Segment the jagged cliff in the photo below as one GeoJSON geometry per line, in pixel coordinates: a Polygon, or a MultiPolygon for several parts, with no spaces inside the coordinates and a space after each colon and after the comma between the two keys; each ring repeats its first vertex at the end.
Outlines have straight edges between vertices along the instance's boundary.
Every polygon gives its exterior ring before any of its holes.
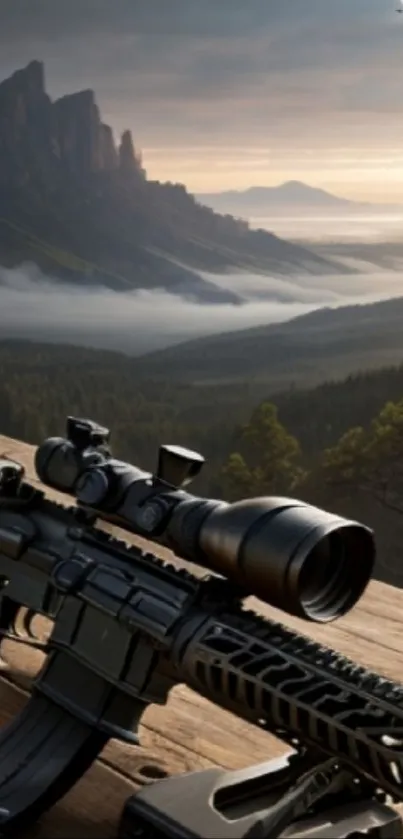
{"type": "Polygon", "coordinates": [[[181,185],[149,181],[129,130],[124,131],[117,145],[110,126],[104,124],[92,89],[64,96],[53,102],[46,92],[44,66],[40,61],[33,61],[0,84],[0,265],[14,265],[28,259],[36,262],[52,276],[110,285],[116,288],[144,288],[161,287],[205,301],[242,302],[238,295],[206,282],[195,273],[196,269],[218,272],[234,267],[280,274],[304,270],[317,273],[333,272],[339,268],[318,255],[262,231],[251,231],[246,223],[227,216],[221,216],[202,206],[181,185]]]}
{"type": "Polygon", "coordinates": [[[46,182],[65,175],[81,178],[95,173],[110,172],[121,170],[124,174],[144,177],[140,156],[136,153],[130,131],[126,130],[122,136],[120,146],[116,147],[111,127],[103,124],[93,90],[85,90],[64,96],[52,103],[45,89],[44,66],[40,61],[33,61],[24,70],[19,70],[0,85],[0,184],[4,186],[23,185],[40,178],[46,182]]]}

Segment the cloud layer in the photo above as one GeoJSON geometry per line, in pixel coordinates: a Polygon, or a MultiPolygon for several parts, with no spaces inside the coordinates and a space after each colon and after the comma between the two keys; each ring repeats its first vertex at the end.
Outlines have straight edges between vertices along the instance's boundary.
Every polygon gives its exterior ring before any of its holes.
{"type": "Polygon", "coordinates": [[[0,338],[24,337],[39,341],[44,340],[121,350],[136,354],[167,346],[189,338],[273,322],[280,322],[324,306],[334,306],[368,302],[402,294],[401,273],[389,271],[368,271],[354,278],[343,276],[326,277],[326,289],[322,277],[295,278],[291,281],[248,275],[205,276],[210,280],[239,292],[246,299],[243,306],[201,306],[161,292],[118,293],[102,288],[88,290],[51,281],[33,265],[23,265],[13,270],[0,268],[0,305],[1,313],[0,338]]]}

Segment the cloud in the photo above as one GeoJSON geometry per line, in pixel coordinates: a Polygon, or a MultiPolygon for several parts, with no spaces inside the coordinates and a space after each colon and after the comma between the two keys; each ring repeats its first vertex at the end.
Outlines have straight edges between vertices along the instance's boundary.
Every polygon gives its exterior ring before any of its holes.
{"type": "Polygon", "coordinates": [[[400,109],[400,75],[402,31],[386,0],[302,0],[178,0],[69,0],[69,4],[59,0],[2,0],[0,8],[0,69],[25,58],[32,58],[34,50],[48,62],[50,87],[57,91],[91,85],[97,89],[102,102],[115,113],[124,108],[134,111],[138,108],[189,104],[193,120],[201,107],[201,119],[196,126],[212,131],[208,120],[217,118],[217,106],[237,100],[243,114],[258,125],[292,108],[297,110],[338,108],[374,110],[384,101],[373,79],[378,78],[382,87],[386,73],[396,72],[398,78],[390,78],[389,105],[400,109]],[[266,114],[261,111],[263,101],[266,105],[266,114]]]}
{"type": "MultiPolygon", "coordinates": [[[[205,0],[202,4],[194,0],[147,0],[114,0],[113,4],[108,0],[70,0],[68,5],[61,0],[36,0],[35,4],[30,0],[2,0],[0,11],[0,21],[14,37],[37,37],[42,39],[93,34],[125,33],[130,32],[142,35],[181,35],[193,37],[200,35],[216,35],[230,37],[235,33],[254,34],[264,27],[328,17],[334,18],[335,12],[349,9],[349,2],[341,0],[324,14],[322,4],[316,0],[304,0],[303,10],[299,0],[249,0],[248,5],[242,0],[205,0]]],[[[367,12],[369,3],[362,0],[350,0],[353,6],[367,12]]]]}
{"type": "Polygon", "coordinates": [[[199,305],[163,292],[116,293],[104,288],[84,289],[53,281],[32,264],[13,269],[0,268],[0,305],[2,314],[0,338],[23,337],[38,341],[62,342],[119,350],[135,354],[163,347],[194,337],[274,322],[280,322],[323,306],[334,306],[368,302],[401,294],[401,276],[398,272],[372,270],[355,278],[353,284],[351,277],[326,277],[326,289],[322,277],[298,277],[290,281],[250,275],[230,274],[218,277],[206,274],[206,278],[220,286],[236,290],[245,300],[244,306],[216,305],[199,305]]]}

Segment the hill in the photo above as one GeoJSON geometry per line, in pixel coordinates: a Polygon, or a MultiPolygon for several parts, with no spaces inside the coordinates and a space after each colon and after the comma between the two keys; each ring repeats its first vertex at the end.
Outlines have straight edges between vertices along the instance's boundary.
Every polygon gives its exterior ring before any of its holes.
{"type": "Polygon", "coordinates": [[[374,368],[400,362],[403,356],[403,297],[371,304],[347,306],[334,309],[321,309],[278,325],[269,325],[197,339],[142,356],[138,361],[138,371],[148,376],[164,376],[169,368],[173,381],[196,381],[200,383],[238,382],[247,379],[254,382],[277,382],[278,388],[298,384],[309,385],[358,370],[374,368]]]}
{"type": "Polygon", "coordinates": [[[179,184],[153,182],[148,179],[139,153],[135,149],[130,131],[125,131],[117,146],[110,126],[104,124],[92,90],[82,90],[52,102],[46,92],[43,63],[34,61],[0,84],[0,265],[8,267],[32,260],[53,277],[86,284],[105,285],[118,290],[160,288],[204,302],[239,303],[241,298],[234,292],[222,289],[202,278],[197,272],[221,272],[231,267],[254,271],[282,274],[305,271],[328,273],[344,269],[324,257],[265,232],[249,230],[248,225],[229,216],[223,217],[202,206],[179,184]]]}
{"type": "Polygon", "coordinates": [[[114,445],[119,447],[119,456],[134,458],[146,469],[154,462],[158,446],[162,439],[200,448],[208,459],[223,460],[233,444],[232,438],[236,427],[248,420],[253,409],[261,402],[268,399],[278,407],[280,420],[299,441],[308,464],[325,448],[333,445],[351,427],[365,424],[389,401],[400,401],[403,396],[403,364],[360,372],[336,379],[323,375],[321,384],[313,388],[304,385],[304,370],[297,370],[298,387],[278,389],[276,377],[256,384],[250,380],[200,387],[198,382],[173,382],[168,369],[164,380],[142,374],[137,361],[123,354],[66,345],[52,345],[18,341],[0,341],[0,429],[7,434],[15,434],[33,443],[63,427],[66,415],[73,413],[89,415],[113,429],[114,445]]]}
{"type": "Polygon", "coordinates": [[[337,196],[323,189],[313,187],[300,181],[292,180],[273,187],[254,186],[244,190],[232,190],[220,192],[198,194],[197,198],[204,204],[219,212],[226,212],[244,216],[262,216],[274,213],[315,210],[328,211],[340,210],[344,212],[354,210],[371,209],[371,204],[356,202],[337,196]]]}
{"type": "MultiPolygon", "coordinates": [[[[85,835],[92,839],[107,839],[116,833],[116,823],[125,801],[147,777],[144,766],[161,772],[176,773],[220,766],[230,770],[265,761],[286,751],[283,744],[260,729],[239,720],[233,715],[216,707],[181,685],[171,694],[166,707],[152,706],[146,712],[139,732],[141,745],[134,749],[118,741],[111,741],[95,764],[78,785],[41,820],[40,835],[45,839],[69,839],[74,835],[85,835]]],[[[400,681],[403,664],[401,639],[403,630],[403,591],[381,583],[371,582],[364,596],[354,610],[344,618],[331,625],[308,624],[293,618],[285,618],[283,614],[252,600],[251,605],[270,618],[278,619],[320,643],[330,646],[359,663],[389,678],[400,681]]],[[[42,660],[39,652],[7,643],[5,651],[9,669],[3,668],[0,680],[0,724],[8,722],[25,704],[27,692],[42,660]]],[[[28,477],[33,478],[33,449],[20,441],[0,436],[0,449],[25,464],[28,477]]],[[[156,547],[124,534],[124,540],[144,546],[149,551],[156,547]]],[[[177,562],[176,558],[157,546],[156,553],[177,562]]],[[[68,500],[46,488],[47,495],[70,504],[68,500]]]]}
{"type": "Polygon", "coordinates": [[[145,469],[154,463],[158,446],[162,440],[179,443],[200,449],[207,458],[207,475],[212,459],[216,464],[223,461],[233,445],[236,428],[249,419],[251,413],[260,402],[269,400],[277,406],[281,422],[298,439],[307,465],[324,449],[335,444],[351,427],[368,423],[388,401],[399,402],[403,397],[403,365],[358,372],[337,380],[324,376],[321,383],[313,388],[304,387],[302,372],[299,387],[279,391],[275,380],[255,385],[249,381],[200,387],[197,383],[171,382],[168,373],[163,382],[157,378],[140,376],[137,361],[121,354],[64,345],[54,346],[21,341],[0,341],[0,429],[6,434],[16,434],[32,444],[64,427],[65,417],[71,413],[91,416],[113,429],[113,440],[120,456],[133,458],[145,469]]]}

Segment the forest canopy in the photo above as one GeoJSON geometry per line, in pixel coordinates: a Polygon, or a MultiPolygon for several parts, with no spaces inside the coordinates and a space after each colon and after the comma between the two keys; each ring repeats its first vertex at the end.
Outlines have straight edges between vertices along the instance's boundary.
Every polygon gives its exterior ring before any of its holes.
{"type": "Polygon", "coordinates": [[[45,436],[64,432],[67,414],[86,415],[110,427],[115,453],[151,470],[155,465],[159,443],[174,442],[200,449],[209,462],[202,484],[204,492],[221,492],[230,499],[246,494],[276,494],[311,487],[313,482],[333,488],[335,494],[351,495],[358,487],[382,504],[400,511],[400,498],[403,493],[403,472],[400,462],[403,451],[403,366],[350,376],[341,382],[328,382],[312,390],[271,394],[258,405],[253,405],[246,388],[203,388],[150,381],[137,377],[135,360],[118,354],[78,348],[4,341],[0,345],[0,429],[2,433],[37,445],[45,436]]]}
{"type": "Polygon", "coordinates": [[[114,454],[151,471],[156,467],[158,448],[161,443],[176,443],[200,451],[208,461],[201,475],[194,483],[194,492],[232,500],[252,495],[291,495],[375,527],[380,549],[380,564],[385,558],[385,571],[379,570],[380,578],[397,585],[403,584],[403,564],[395,561],[403,536],[403,366],[350,376],[342,381],[326,383],[312,390],[291,390],[281,393],[271,392],[256,405],[246,383],[230,387],[195,387],[185,384],[147,380],[138,375],[135,360],[118,354],[78,348],[4,341],[0,345],[0,433],[36,445],[48,436],[64,434],[67,415],[87,416],[111,428],[114,454]],[[390,575],[390,566],[395,567],[393,581],[390,575]]]}

